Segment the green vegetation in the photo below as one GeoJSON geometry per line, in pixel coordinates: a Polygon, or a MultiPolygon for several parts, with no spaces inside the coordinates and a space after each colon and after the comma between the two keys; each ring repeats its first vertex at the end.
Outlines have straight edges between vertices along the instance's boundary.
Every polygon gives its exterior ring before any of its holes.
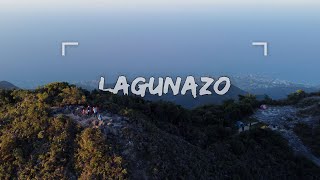
{"type": "Polygon", "coordinates": [[[50,106],[61,106],[86,102],[85,92],[73,86],[70,86],[66,83],[53,83],[37,90],[33,92],[21,90],[7,91],[0,91],[0,150],[0,179],[10,179],[14,178],[23,179],[72,179],[76,178],[85,179],[106,179],[106,177],[121,179],[126,179],[126,171],[123,165],[122,158],[111,148],[105,148],[113,146],[101,134],[98,130],[84,129],[68,118],[69,117],[61,116],[54,117],[50,116],[50,106]]]}
{"type": "Polygon", "coordinates": [[[79,179],[124,179],[126,174],[126,170],[122,168],[122,158],[113,154],[111,146],[105,143],[106,141],[102,133],[99,129],[94,129],[88,128],[83,131],[79,137],[78,143],[79,147],[75,155],[76,159],[76,163],[75,164],[77,169],[79,173],[79,179]]]}
{"type": "Polygon", "coordinates": [[[307,93],[302,90],[297,90],[297,91],[289,95],[288,96],[288,101],[292,103],[296,103],[306,97],[307,97],[307,93]]]}
{"type": "Polygon", "coordinates": [[[52,83],[40,88],[38,88],[35,92],[37,96],[39,99],[39,101],[44,102],[52,106],[61,106],[68,105],[81,104],[86,103],[86,98],[85,93],[87,93],[83,90],[79,89],[73,85],[69,85],[68,83],[52,83]]]}
{"type": "Polygon", "coordinates": [[[204,106],[189,110],[168,102],[150,102],[134,96],[121,96],[97,91],[89,92],[66,83],[52,83],[34,91],[18,90],[0,90],[0,179],[142,179],[146,178],[153,179],[297,179],[314,179],[320,177],[319,167],[317,167],[305,159],[295,156],[288,146],[286,141],[279,135],[267,130],[256,129],[237,135],[236,131],[235,122],[251,115],[258,106],[266,102],[279,103],[267,98],[260,103],[253,95],[240,96],[238,101],[229,100],[221,105],[204,106]],[[65,115],[52,116],[51,107],[62,107],[68,105],[97,105],[102,109],[130,118],[129,125],[119,137],[105,135],[102,130],[89,127],[84,128],[65,115]],[[130,141],[134,145],[130,148],[121,141],[130,141]]]}

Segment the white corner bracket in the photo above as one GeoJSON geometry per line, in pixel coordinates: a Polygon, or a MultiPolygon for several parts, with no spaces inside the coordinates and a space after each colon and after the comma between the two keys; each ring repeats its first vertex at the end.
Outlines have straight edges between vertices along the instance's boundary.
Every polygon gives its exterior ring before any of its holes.
{"type": "Polygon", "coordinates": [[[62,42],[62,56],[66,56],[66,47],[69,46],[77,46],[80,44],[77,42],[62,42]]]}
{"type": "Polygon", "coordinates": [[[253,42],[252,45],[255,46],[263,46],[264,48],[264,56],[268,56],[268,43],[266,42],[253,42]]]}

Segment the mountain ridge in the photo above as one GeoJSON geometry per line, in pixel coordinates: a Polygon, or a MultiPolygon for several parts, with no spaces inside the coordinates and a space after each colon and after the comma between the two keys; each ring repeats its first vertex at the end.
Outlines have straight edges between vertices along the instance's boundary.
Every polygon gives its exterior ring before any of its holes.
{"type": "Polygon", "coordinates": [[[11,83],[7,81],[0,81],[0,89],[12,90],[13,89],[20,89],[18,87],[11,83]]]}
{"type": "MultiPolygon", "coordinates": [[[[184,95],[173,95],[172,91],[170,91],[170,89],[168,94],[163,94],[162,96],[152,95],[147,91],[146,95],[145,95],[144,99],[152,101],[168,101],[182,106],[186,108],[190,109],[209,104],[221,104],[223,101],[231,99],[237,100],[239,95],[244,95],[249,93],[232,84],[231,85],[230,89],[225,95],[221,96],[213,93],[211,95],[199,96],[197,98],[193,98],[193,97],[190,92],[188,92],[184,95]]],[[[76,83],[74,84],[77,86],[83,88],[87,90],[92,90],[97,89],[98,85],[98,81],[90,81],[87,83],[82,82],[76,83]],[[96,88],[94,88],[95,83],[96,84],[96,88]]],[[[113,87],[115,85],[113,84],[108,84],[105,86],[109,87],[113,87]]],[[[213,85],[212,85],[207,89],[212,89],[213,85]]],[[[196,89],[199,90],[199,87],[196,89]]]]}

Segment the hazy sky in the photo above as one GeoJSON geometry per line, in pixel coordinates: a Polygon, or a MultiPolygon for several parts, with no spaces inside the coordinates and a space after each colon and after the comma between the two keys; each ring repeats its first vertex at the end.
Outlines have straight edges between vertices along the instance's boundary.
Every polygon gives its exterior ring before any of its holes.
{"type": "Polygon", "coordinates": [[[43,9],[44,8],[52,10],[63,9],[71,10],[80,9],[88,9],[92,8],[96,10],[99,9],[122,9],[126,8],[133,9],[143,9],[148,10],[165,9],[163,10],[172,9],[180,9],[184,8],[193,9],[198,8],[219,7],[224,6],[228,8],[236,7],[237,8],[248,8],[252,7],[257,8],[265,8],[270,7],[274,8],[285,7],[312,7],[320,5],[320,2],[317,0],[66,0],[22,0],[0,0],[0,9],[31,9],[33,10],[39,8],[43,9]]]}
{"type": "Polygon", "coordinates": [[[266,1],[252,0],[225,0],[221,1],[203,0],[94,0],[87,1],[81,0],[30,0],[26,1],[16,0],[0,0],[0,80],[6,80],[16,82],[20,80],[49,81],[76,81],[98,79],[101,74],[112,78],[118,75],[138,76],[143,75],[202,75],[221,74],[225,75],[240,74],[264,74],[296,82],[320,84],[319,74],[320,60],[319,54],[320,30],[320,1],[312,0],[270,0],[266,1]],[[250,46],[253,41],[268,41],[270,45],[270,57],[262,57],[262,48],[250,46]],[[77,41],[81,44],[75,48],[67,49],[67,57],[61,57],[61,45],[62,41],[77,41]]]}

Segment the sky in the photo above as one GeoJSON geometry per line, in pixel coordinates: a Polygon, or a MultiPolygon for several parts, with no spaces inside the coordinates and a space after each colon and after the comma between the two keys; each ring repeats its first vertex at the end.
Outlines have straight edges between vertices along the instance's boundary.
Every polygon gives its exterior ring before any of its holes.
{"type": "Polygon", "coordinates": [[[319,74],[320,60],[319,56],[320,26],[320,2],[313,0],[270,0],[266,1],[248,0],[226,0],[222,1],[206,0],[73,0],[66,1],[58,0],[53,1],[35,0],[22,1],[18,0],[1,0],[0,7],[0,80],[7,80],[14,83],[25,82],[80,81],[98,79],[101,75],[114,78],[120,75],[135,76],[208,75],[263,74],[295,82],[313,84],[320,84],[319,74]],[[68,48],[66,57],[61,57],[61,44],[65,41],[78,41],[80,46],[68,48]],[[254,41],[267,41],[269,45],[269,57],[263,57],[262,48],[250,45],[254,41]]]}
{"type": "Polygon", "coordinates": [[[261,6],[263,5],[282,6],[289,7],[287,6],[315,5],[319,5],[319,1],[315,0],[258,0],[260,1],[254,0],[201,0],[67,0],[69,1],[61,0],[30,0],[26,1],[16,0],[2,0],[0,3],[1,6],[6,8],[11,7],[21,7],[25,6],[34,7],[58,7],[60,8],[64,6],[73,7],[105,7],[115,7],[120,6],[124,7],[133,6],[149,7],[162,6],[170,7],[181,6],[201,6],[216,5],[239,6],[243,6],[247,7],[253,5],[257,5],[261,6]]]}

